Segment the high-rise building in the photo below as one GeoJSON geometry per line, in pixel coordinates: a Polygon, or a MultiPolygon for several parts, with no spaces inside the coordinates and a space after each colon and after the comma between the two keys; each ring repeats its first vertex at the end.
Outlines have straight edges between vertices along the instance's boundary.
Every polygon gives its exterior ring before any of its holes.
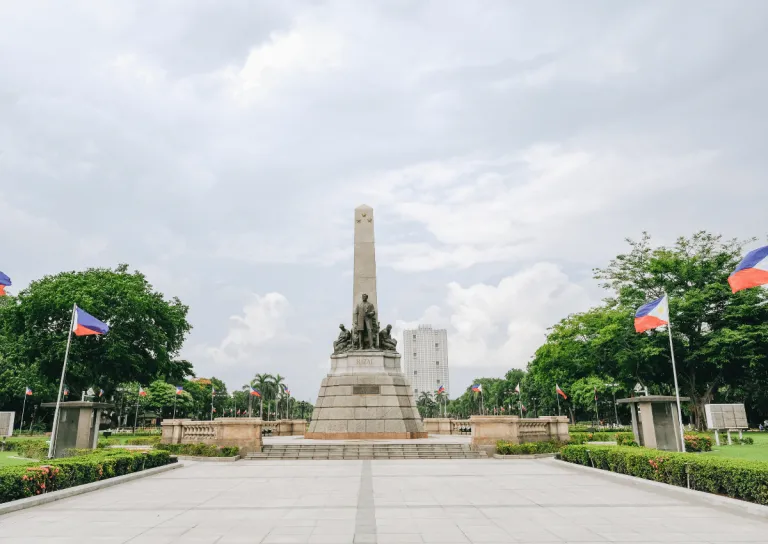
{"type": "Polygon", "coordinates": [[[442,385],[449,393],[449,377],[447,339],[447,331],[443,329],[432,329],[431,325],[419,325],[417,329],[405,330],[403,338],[403,366],[404,372],[412,384],[414,395],[418,397],[420,393],[425,391],[434,394],[442,385]]]}

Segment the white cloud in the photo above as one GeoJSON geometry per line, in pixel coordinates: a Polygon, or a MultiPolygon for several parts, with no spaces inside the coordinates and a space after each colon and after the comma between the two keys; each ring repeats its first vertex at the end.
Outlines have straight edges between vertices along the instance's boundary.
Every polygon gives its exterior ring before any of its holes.
{"type": "Polygon", "coordinates": [[[465,287],[455,282],[448,283],[445,299],[440,306],[429,307],[421,318],[414,322],[397,321],[396,328],[398,340],[402,340],[402,331],[422,323],[448,329],[450,367],[494,367],[506,369],[511,367],[524,368],[536,349],[544,342],[547,329],[559,319],[570,313],[584,310],[596,302],[583,287],[572,281],[557,265],[542,262],[500,280],[497,285],[480,283],[465,287]]]}
{"type": "Polygon", "coordinates": [[[192,353],[200,355],[218,365],[229,366],[227,365],[252,363],[257,360],[260,352],[267,347],[273,347],[290,342],[306,342],[305,338],[295,332],[300,328],[288,323],[294,315],[293,307],[284,295],[274,292],[262,296],[253,293],[250,300],[243,308],[242,314],[229,317],[231,324],[226,335],[218,346],[198,346],[192,353]]]}
{"type": "MultiPolygon", "coordinates": [[[[372,194],[388,193],[381,201],[388,213],[409,224],[421,224],[436,239],[432,244],[404,242],[381,247],[393,268],[408,271],[433,270],[443,268],[465,268],[482,263],[551,258],[553,254],[558,258],[583,259],[594,249],[587,244],[572,245],[575,240],[604,236],[600,220],[606,217],[623,222],[616,212],[629,206],[636,210],[644,203],[662,199],[671,191],[712,181],[718,178],[712,169],[719,155],[715,151],[701,150],[673,156],[663,154],[643,155],[596,145],[536,144],[512,155],[481,159],[476,156],[415,165],[377,175],[372,194]]],[[[628,228],[647,228],[647,223],[641,223],[628,228]]]]}

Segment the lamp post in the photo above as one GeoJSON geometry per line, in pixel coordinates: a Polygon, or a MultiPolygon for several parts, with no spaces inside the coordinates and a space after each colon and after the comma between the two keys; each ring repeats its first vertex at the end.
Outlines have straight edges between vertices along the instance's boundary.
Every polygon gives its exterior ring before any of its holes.
{"type": "Polygon", "coordinates": [[[616,400],[616,394],[615,396],[616,388],[620,385],[616,383],[609,383],[611,384],[606,383],[605,386],[610,387],[612,388],[613,400],[614,404],[615,416],[617,426],[619,426],[620,425],[618,416],[616,400]]]}

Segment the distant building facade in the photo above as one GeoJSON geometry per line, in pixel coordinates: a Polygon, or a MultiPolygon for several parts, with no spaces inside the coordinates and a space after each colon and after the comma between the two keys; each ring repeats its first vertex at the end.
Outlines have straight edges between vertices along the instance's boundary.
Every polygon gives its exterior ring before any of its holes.
{"type": "Polygon", "coordinates": [[[403,347],[402,351],[403,363],[403,371],[412,384],[414,395],[417,396],[424,391],[434,394],[442,385],[449,394],[449,371],[448,364],[447,331],[443,329],[434,329],[429,325],[419,325],[417,329],[405,330],[403,336],[403,347]]]}

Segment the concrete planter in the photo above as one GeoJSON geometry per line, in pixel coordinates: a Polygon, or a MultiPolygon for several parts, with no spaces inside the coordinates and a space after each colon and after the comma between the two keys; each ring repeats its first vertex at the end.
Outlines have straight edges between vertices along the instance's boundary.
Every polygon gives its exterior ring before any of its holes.
{"type": "Polygon", "coordinates": [[[544,453],[542,454],[514,455],[508,455],[494,454],[493,457],[495,459],[518,460],[527,459],[536,459],[551,458],[555,458],[557,454],[555,453],[544,453]]]}

